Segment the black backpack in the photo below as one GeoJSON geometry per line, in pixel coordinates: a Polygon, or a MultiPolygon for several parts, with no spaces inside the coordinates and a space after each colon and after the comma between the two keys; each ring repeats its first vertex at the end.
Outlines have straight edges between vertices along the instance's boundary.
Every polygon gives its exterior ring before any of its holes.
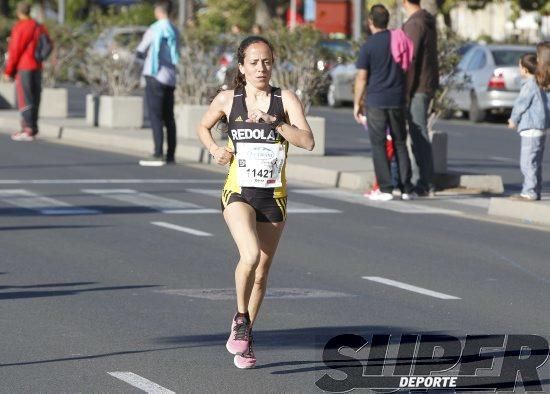
{"type": "MultiPolygon", "coordinates": [[[[34,57],[38,62],[42,62],[46,60],[50,55],[53,50],[53,43],[49,37],[43,29],[39,29],[39,34],[35,52],[34,57]]],[[[36,23],[36,28],[40,28],[40,24],[36,23]]]]}

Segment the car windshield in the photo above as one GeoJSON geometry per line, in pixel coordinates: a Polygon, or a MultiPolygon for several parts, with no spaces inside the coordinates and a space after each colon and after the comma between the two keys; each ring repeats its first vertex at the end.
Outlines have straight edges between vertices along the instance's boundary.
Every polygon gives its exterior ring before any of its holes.
{"type": "Polygon", "coordinates": [[[334,55],[347,55],[351,54],[352,50],[352,46],[349,42],[345,41],[324,41],[320,44],[323,49],[328,51],[334,55]]]}
{"type": "Polygon", "coordinates": [[[130,46],[136,44],[140,41],[141,38],[143,33],[141,32],[124,32],[126,33],[122,33],[115,35],[114,40],[118,45],[125,47],[130,46]]]}
{"type": "Polygon", "coordinates": [[[525,49],[527,50],[493,50],[491,51],[494,58],[495,64],[497,66],[517,66],[522,55],[526,53],[534,53],[534,50],[525,49]]]}

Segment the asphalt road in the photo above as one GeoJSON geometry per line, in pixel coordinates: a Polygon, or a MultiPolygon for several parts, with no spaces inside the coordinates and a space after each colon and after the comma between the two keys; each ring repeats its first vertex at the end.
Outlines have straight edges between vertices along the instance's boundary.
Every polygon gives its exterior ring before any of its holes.
{"type": "MultiPolygon", "coordinates": [[[[161,168],[140,168],[135,158],[46,143],[13,143],[3,134],[0,138],[0,319],[2,352],[0,356],[0,393],[92,393],[152,392],[233,393],[298,393],[323,392],[314,384],[325,374],[340,380],[344,372],[331,370],[322,362],[322,350],[328,339],[341,334],[355,334],[367,338],[374,334],[432,334],[461,337],[470,334],[537,334],[550,339],[547,299],[550,295],[550,277],[548,232],[469,219],[417,202],[395,202],[365,205],[361,200],[329,189],[323,192],[298,184],[290,185],[290,216],[270,276],[271,297],[267,298],[255,329],[258,368],[246,371],[237,370],[224,346],[235,305],[232,287],[237,252],[218,210],[222,174],[180,165],[161,168]]],[[[538,372],[546,393],[550,391],[550,371],[547,363],[538,372]]],[[[364,360],[367,356],[367,346],[353,356],[364,360]]],[[[504,356],[496,354],[496,365],[502,364],[504,356]]],[[[546,351],[542,346],[531,353],[541,355],[546,351]]]]}
{"type": "MultiPolygon", "coordinates": [[[[448,170],[463,173],[501,175],[506,191],[511,193],[521,191],[522,176],[519,169],[520,137],[515,131],[506,128],[506,117],[501,117],[494,116],[487,122],[475,124],[463,119],[441,120],[436,123],[434,129],[446,132],[448,136],[448,170]]],[[[314,107],[311,112],[315,115],[325,117],[327,129],[326,138],[327,154],[350,155],[370,154],[370,144],[368,133],[353,120],[351,107],[332,109],[325,107],[314,107]]],[[[547,148],[543,162],[543,174],[550,174],[550,155],[547,148]]],[[[546,189],[550,188],[550,181],[546,180],[542,186],[546,189]]]]}

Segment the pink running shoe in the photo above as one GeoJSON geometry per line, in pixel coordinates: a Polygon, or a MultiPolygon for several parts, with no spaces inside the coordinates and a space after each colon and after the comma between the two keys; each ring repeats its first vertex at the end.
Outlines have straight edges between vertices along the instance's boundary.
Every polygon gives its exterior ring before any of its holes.
{"type": "Polygon", "coordinates": [[[249,343],[247,351],[244,353],[237,353],[234,357],[234,364],[237,368],[242,369],[250,369],[255,367],[257,361],[255,355],[253,351],[252,346],[253,341],[251,336],[249,343]]]}
{"type": "Polygon", "coordinates": [[[227,341],[226,346],[227,350],[232,354],[247,353],[249,348],[250,333],[251,329],[249,319],[243,316],[238,316],[236,314],[232,322],[231,331],[230,335],[227,341]]]}

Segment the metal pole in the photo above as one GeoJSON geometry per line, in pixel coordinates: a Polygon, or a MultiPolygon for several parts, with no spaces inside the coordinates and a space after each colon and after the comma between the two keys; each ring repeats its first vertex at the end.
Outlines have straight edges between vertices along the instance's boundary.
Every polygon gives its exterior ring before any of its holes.
{"type": "Polygon", "coordinates": [[[362,30],[361,25],[362,27],[362,0],[353,0],[353,38],[355,41],[359,41],[361,37],[362,30]]]}
{"type": "Polygon", "coordinates": [[[58,0],[58,23],[60,24],[64,24],[65,22],[65,17],[66,7],[65,0],[58,0]]]}
{"type": "Polygon", "coordinates": [[[184,28],[185,27],[186,17],[186,0],[179,0],[178,13],[178,21],[180,28],[184,28]]]}
{"type": "Polygon", "coordinates": [[[296,17],[297,7],[296,0],[291,0],[290,4],[291,16],[290,25],[290,29],[294,29],[296,25],[296,17]]]}

